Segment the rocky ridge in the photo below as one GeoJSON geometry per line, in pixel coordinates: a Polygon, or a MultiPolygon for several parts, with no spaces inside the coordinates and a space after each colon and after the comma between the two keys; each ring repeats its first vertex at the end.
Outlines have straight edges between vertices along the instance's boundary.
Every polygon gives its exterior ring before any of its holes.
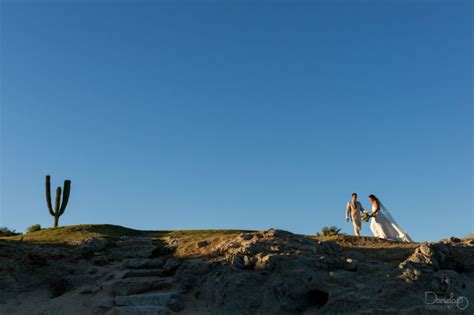
{"type": "Polygon", "coordinates": [[[0,313],[5,314],[270,314],[396,313],[400,312],[426,314],[441,312],[458,312],[472,314],[474,301],[474,240],[453,239],[435,243],[407,244],[379,240],[372,238],[357,238],[346,236],[322,239],[272,229],[265,231],[199,238],[171,237],[156,239],[151,235],[147,237],[125,237],[119,240],[109,240],[92,238],[66,245],[55,245],[0,241],[0,313]],[[425,292],[431,292],[428,297],[455,297],[456,303],[429,303],[425,292]]]}

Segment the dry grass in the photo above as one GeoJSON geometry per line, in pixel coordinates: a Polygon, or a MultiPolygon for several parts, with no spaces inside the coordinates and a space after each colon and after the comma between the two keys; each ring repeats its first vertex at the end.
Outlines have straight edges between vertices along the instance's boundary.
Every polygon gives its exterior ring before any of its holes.
{"type": "Polygon", "coordinates": [[[386,240],[374,237],[363,236],[359,237],[351,235],[338,235],[336,236],[330,236],[326,237],[322,236],[315,236],[314,239],[322,241],[332,241],[341,246],[341,247],[362,248],[388,248],[386,249],[395,248],[416,248],[420,243],[408,243],[386,240]]]}
{"type": "Polygon", "coordinates": [[[86,225],[78,225],[44,229],[34,232],[11,237],[4,237],[1,239],[10,240],[21,240],[31,242],[58,243],[64,243],[86,239],[91,237],[104,238],[118,238],[122,236],[137,236],[142,234],[145,232],[141,231],[114,225],[98,225],[88,224],[86,225]]]}
{"type": "Polygon", "coordinates": [[[243,232],[242,230],[186,230],[164,231],[149,231],[137,230],[115,225],[101,224],[88,224],[84,225],[78,225],[44,229],[34,232],[21,235],[5,237],[0,237],[0,239],[18,241],[49,243],[66,243],[74,241],[78,241],[93,237],[112,239],[117,239],[123,236],[148,236],[152,238],[160,239],[164,237],[187,238],[204,238],[219,235],[224,235],[237,234],[243,232]]]}

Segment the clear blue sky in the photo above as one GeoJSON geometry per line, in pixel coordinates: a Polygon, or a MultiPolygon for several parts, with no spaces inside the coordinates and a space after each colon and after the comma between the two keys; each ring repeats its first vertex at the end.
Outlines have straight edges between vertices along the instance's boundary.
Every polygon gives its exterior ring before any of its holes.
{"type": "MultiPolygon", "coordinates": [[[[373,193],[381,198],[401,225],[417,240],[434,240],[454,235],[463,236],[474,231],[473,212],[472,5],[470,1],[384,1],[258,2],[232,1],[225,4],[213,1],[173,2],[90,1],[62,4],[58,1],[1,1],[1,224],[21,231],[31,224],[52,225],[44,199],[44,175],[51,174],[55,186],[67,178],[73,180],[70,203],[60,223],[66,225],[85,223],[113,223],[141,229],[281,228],[300,233],[316,233],[323,225],[337,225],[352,234],[352,226],[344,222],[344,207],[352,192],[358,192],[364,205],[368,208],[367,195],[373,193]]],[[[369,234],[368,224],[362,231],[369,234]]]]}

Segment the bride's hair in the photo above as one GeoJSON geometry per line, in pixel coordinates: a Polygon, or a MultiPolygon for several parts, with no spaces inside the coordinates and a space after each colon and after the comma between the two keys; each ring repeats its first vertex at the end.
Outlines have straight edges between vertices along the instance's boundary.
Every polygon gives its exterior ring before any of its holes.
{"type": "Polygon", "coordinates": [[[379,200],[375,195],[371,194],[367,197],[374,200],[378,203],[379,203],[379,200]]]}

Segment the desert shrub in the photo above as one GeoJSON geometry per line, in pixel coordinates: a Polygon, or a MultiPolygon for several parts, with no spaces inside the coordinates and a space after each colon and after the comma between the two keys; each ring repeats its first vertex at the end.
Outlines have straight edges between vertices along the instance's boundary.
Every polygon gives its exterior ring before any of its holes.
{"type": "Polygon", "coordinates": [[[12,236],[19,235],[22,233],[19,233],[14,230],[10,229],[6,227],[0,227],[0,236],[12,236]]]}
{"type": "Polygon", "coordinates": [[[26,231],[28,233],[36,232],[37,231],[41,230],[41,225],[39,224],[32,224],[34,225],[29,226],[26,231]]]}
{"type": "Polygon", "coordinates": [[[322,228],[321,233],[317,233],[318,236],[332,236],[339,235],[341,230],[342,229],[335,226],[328,227],[326,226],[322,228]]]}

